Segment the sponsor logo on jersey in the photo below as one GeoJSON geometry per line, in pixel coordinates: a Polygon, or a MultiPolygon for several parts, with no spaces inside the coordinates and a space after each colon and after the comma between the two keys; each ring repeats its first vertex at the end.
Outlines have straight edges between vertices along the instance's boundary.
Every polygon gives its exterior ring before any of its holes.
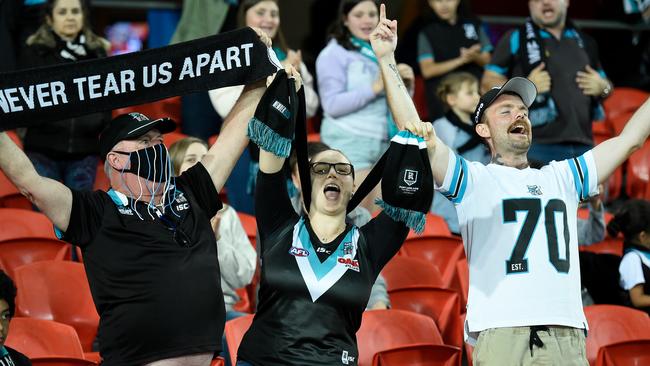
{"type": "Polygon", "coordinates": [[[128,215],[132,216],[134,215],[132,210],[130,208],[126,207],[124,207],[118,206],[118,212],[123,215],[128,215]]]}
{"type": "Polygon", "coordinates": [[[349,365],[351,361],[353,364],[355,361],[355,357],[349,355],[348,351],[345,351],[345,349],[342,353],[341,362],[345,365],[349,365]]]}
{"type": "Polygon", "coordinates": [[[359,263],[359,261],[357,260],[352,259],[348,257],[338,257],[337,260],[338,263],[345,266],[348,269],[350,269],[357,272],[360,272],[359,263]]]}
{"type": "Polygon", "coordinates": [[[327,250],[326,248],[322,247],[318,247],[317,249],[316,247],[316,252],[319,253],[323,253],[330,254],[332,253],[331,250],[327,250]]]}
{"type": "Polygon", "coordinates": [[[289,255],[290,254],[297,257],[305,257],[309,256],[309,251],[308,251],[305,249],[292,246],[289,251],[289,255]]]}
{"type": "Polygon", "coordinates": [[[528,191],[531,195],[539,196],[543,195],[542,191],[540,186],[536,185],[527,185],[528,191]]]}

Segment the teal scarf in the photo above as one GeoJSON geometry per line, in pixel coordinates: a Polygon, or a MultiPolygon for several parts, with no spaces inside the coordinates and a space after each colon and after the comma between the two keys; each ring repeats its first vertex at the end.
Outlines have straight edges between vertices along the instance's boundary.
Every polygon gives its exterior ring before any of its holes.
{"type": "MultiPolygon", "coordinates": [[[[374,62],[374,63],[378,64],[378,60],[371,46],[370,42],[362,40],[356,37],[352,36],[349,41],[357,48],[357,51],[374,62]]],[[[394,120],[390,110],[389,110],[387,114],[388,140],[392,139],[399,131],[394,120]]]]}

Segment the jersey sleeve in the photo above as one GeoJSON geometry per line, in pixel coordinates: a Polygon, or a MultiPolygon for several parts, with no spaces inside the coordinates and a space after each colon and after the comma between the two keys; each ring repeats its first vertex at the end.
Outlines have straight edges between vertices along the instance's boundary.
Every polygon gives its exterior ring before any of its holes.
{"type": "Polygon", "coordinates": [[[365,237],[368,244],[368,252],[376,274],[378,274],[390,259],[398,252],[408,233],[409,229],[401,222],[396,221],[391,218],[382,211],[379,215],[359,229],[365,237]]]}
{"type": "Polygon", "coordinates": [[[418,54],[418,62],[425,60],[435,60],[432,48],[427,38],[424,33],[425,32],[420,32],[418,35],[417,45],[418,49],[417,48],[418,54]]]}
{"type": "Polygon", "coordinates": [[[632,252],[628,252],[623,258],[619,266],[620,282],[620,286],[625,290],[629,290],[639,284],[642,284],[646,282],[644,277],[641,259],[638,254],[632,252]]]}
{"type": "MultiPolygon", "coordinates": [[[[260,238],[260,242],[264,245],[266,241],[265,239],[274,232],[286,226],[288,222],[295,222],[298,218],[289,198],[287,190],[286,178],[283,169],[276,173],[270,174],[265,173],[260,170],[258,173],[255,191],[255,209],[257,225],[260,238]]],[[[266,250],[266,248],[261,249],[266,250]]]]}
{"type": "Polygon", "coordinates": [[[189,189],[196,199],[199,205],[209,218],[213,217],[223,206],[218,193],[214,185],[211,177],[203,165],[199,163],[188,169],[179,177],[177,179],[181,184],[184,189],[189,189]]]}
{"type": "Polygon", "coordinates": [[[551,165],[562,164],[562,173],[565,177],[566,180],[571,187],[569,190],[573,192],[578,201],[582,201],[599,194],[598,187],[598,178],[595,163],[591,150],[578,157],[568,159],[560,163],[553,162],[551,165]]]}
{"type": "Polygon", "coordinates": [[[506,77],[508,77],[512,71],[511,66],[519,47],[519,30],[515,30],[507,33],[501,38],[493,52],[490,63],[486,65],[485,69],[491,71],[506,77]]]}
{"type": "Polygon", "coordinates": [[[442,185],[435,184],[435,189],[444,195],[449,200],[456,205],[461,204],[464,199],[473,188],[473,184],[471,184],[471,177],[473,168],[473,164],[467,162],[466,160],[449,149],[449,157],[448,166],[444,181],[442,185]]]}
{"type": "Polygon", "coordinates": [[[101,191],[89,192],[84,192],[72,190],[72,207],[67,231],[63,232],[55,228],[56,235],[60,239],[81,247],[84,247],[90,243],[94,237],[101,224],[106,201],[110,199],[106,193],[101,191]]]}

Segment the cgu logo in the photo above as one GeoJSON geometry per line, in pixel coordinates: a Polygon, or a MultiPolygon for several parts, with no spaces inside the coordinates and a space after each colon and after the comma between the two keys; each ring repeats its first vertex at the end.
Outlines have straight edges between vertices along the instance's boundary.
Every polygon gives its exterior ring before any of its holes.
{"type": "Polygon", "coordinates": [[[290,254],[297,257],[306,257],[310,254],[309,253],[306,249],[295,247],[291,247],[289,251],[289,255],[290,254]]]}
{"type": "Polygon", "coordinates": [[[349,258],[342,257],[338,257],[337,259],[337,263],[345,265],[346,268],[353,270],[357,272],[360,272],[359,267],[359,262],[360,261],[349,258]]]}

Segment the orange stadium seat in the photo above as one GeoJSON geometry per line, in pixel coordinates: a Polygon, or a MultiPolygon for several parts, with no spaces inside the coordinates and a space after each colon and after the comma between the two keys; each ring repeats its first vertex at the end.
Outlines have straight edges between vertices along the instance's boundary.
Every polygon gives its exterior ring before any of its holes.
{"type": "Polygon", "coordinates": [[[93,188],[93,190],[107,191],[110,187],[110,181],[104,171],[104,166],[103,162],[99,161],[96,172],[95,180],[93,188]]]}
{"type": "Polygon", "coordinates": [[[615,87],[610,96],[603,101],[603,105],[608,121],[621,115],[621,114],[633,112],[643,104],[650,94],[638,89],[622,87],[615,87]]]}
{"type": "Polygon", "coordinates": [[[460,348],[444,345],[442,338],[437,327],[432,319],[426,316],[408,311],[396,310],[370,310],[363,313],[361,326],[357,333],[357,340],[359,352],[358,366],[372,366],[374,356],[381,352],[412,345],[420,345],[425,344],[436,345],[440,348],[447,348],[452,352],[456,352],[460,361],[460,348]]]}
{"type": "Polygon", "coordinates": [[[77,331],[84,351],[88,352],[92,351],[92,344],[96,336],[99,319],[90,291],[83,265],[79,263],[64,261],[41,261],[22,266],[15,270],[15,279],[16,285],[19,289],[16,300],[16,313],[20,316],[42,319],[48,319],[72,326],[77,331]]]}
{"type": "Polygon", "coordinates": [[[437,267],[423,260],[415,258],[395,256],[386,264],[381,273],[385,279],[388,291],[394,289],[407,287],[417,285],[425,285],[439,287],[443,287],[443,279],[437,267]]]}
{"type": "Polygon", "coordinates": [[[321,142],[321,137],[320,133],[309,133],[307,136],[307,141],[310,142],[321,142]]]}
{"type": "Polygon", "coordinates": [[[422,344],[416,344],[394,348],[376,353],[372,362],[372,366],[455,366],[460,365],[461,355],[457,350],[447,346],[442,345],[422,344]]]}
{"type": "Polygon", "coordinates": [[[597,355],[600,348],[609,345],[622,342],[645,339],[650,341],[650,318],[647,313],[632,308],[614,305],[592,305],[584,308],[589,328],[588,336],[586,342],[587,358],[591,366],[595,365],[597,355]]]}
{"type": "Polygon", "coordinates": [[[18,238],[0,241],[0,265],[10,277],[15,278],[14,270],[20,266],[34,262],[49,260],[63,260],[69,258],[72,247],[71,245],[57,239],[47,238],[27,237],[29,238],[18,238]]]}
{"type": "Polygon", "coordinates": [[[32,210],[32,203],[24,196],[20,192],[16,186],[0,171],[0,208],[16,208],[28,210],[32,210]]]}
{"type": "Polygon", "coordinates": [[[623,256],[623,238],[607,238],[601,242],[589,245],[583,246],[584,245],[579,246],[580,251],[584,251],[599,254],[610,254],[615,255],[621,257],[623,256]]]}
{"type": "Polygon", "coordinates": [[[144,114],[151,119],[167,117],[170,118],[180,125],[181,121],[181,97],[172,97],[169,98],[150,103],[125,107],[113,110],[112,116],[115,117],[122,114],[134,112],[139,112],[144,114]]]}
{"type": "Polygon", "coordinates": [[[5,240],[17,238],[32,237],[45,237],[56,238],[54,231],[52,222],[42,213],[20,209],[10,208],[0,208],[0,240],[5,240]]]}
{"type": "Polygon", "coordinates": [[[252,323],[254,315],[244,315],[246,316],[239,317],[235,319],[230,320],[226,322],[224,331],[227,345],[230,354],[231,364],[234,365],[236,364],[236,359],[239,346],[242,340],[244,335],[250,327],[252,323]]]}
{"type": "Polygon", "coordinates": [[[34,358],[30,359],[32,366],[94,366],[99,364],[90,360],[85,359],[81,358],[61,357],[43,357],[41,358],[34,358]]]}
{"type": "Polygon", "coordinates": [[[456,262],[456,277],[460,288],[461,298],[461,312],[466,312],[466,308],[468,296],[469,286],[469,271],[468,262],[466,258],[462,258],[456,262]]]}
{"type": "Polygon", "coordinates": [[[388,291],[392,308],[402,310],[412,311],[424,315],[428,316],[434,320],[440,331],[445,344],[451,345],[461,348],[463,344],[463,328],[460,316],[461,311],[460,306],[460,296],[456,291],[430,286],[409,286],[388,291]]]}
{"type": "Polygon", "coordinates": [[[224,366],[225,364],[225,360],[223,358],[219,357],[215,358],[217,359],[212,360],[211,365],[212,366],[224,366]]]}
{"type": "Polygon", "coordinates": [[[424,80],[422,76],[416,75],[414,82],[414,93],[413,100],[417,111],[420,118],[424,119],[428,119],[428,106],[427,106],[425,90],[426,88],[424,80]]]}
{"type": "Polygon", "coordinates": [[[426,213],[426,223],[423,231],[421,234],[417,234],[411,229],[408,234],[407,239],[416,238],[427,237],[448,236],[452,236],[447,224],[443,217],[430,213],[426,213]]]}
{"type": "Polygon", "coordinates": [[[628,160],[627,169],[627,178],[626,191],[629,197],[650,200],[650,140],[648,140],[641,149],[633,153],[628,160]]]}
{"type": "Polygon", "coordinates": [[[614,136],[618,136],[622,131],[625,126],[632,116],[633,115],[633,111],[631,112],[622,112],[621,114],[617,115],[614,117],[608,117],[608,122],[612,127],[614,134],[614,136]]]}
{"type": "Polygon", "coordinates": [[[399,253],[402,256],[406,256],[425,260],[437,267],[442,276],[445,288],[452,286],[455,274],[455,263],[465,255],[462,240],[456,237],[440,236],[426,236],[407,239],[402,246],[399,253]]]}
{"type": "Polygon", "coordinates": [[[233,310],[240,312],[251,313],[252,313],[251,304],[248,293],[246,288],[239,288],[241,289],[236,289],[236,292],[240,299],[235,305],[234,303],[233,310]]]}
{"type": "Polygon", "coordinates": [[[650,365],[650,340],[635,340],[608,345],[600,348],[595,365],[596,366],[633,366],[650,365]]]}
{"type": "Polygon", "coordinates": [[[189,136],[180,132],[178,132],[174,131],[169,133],[163,134],[163,141],[164,145],[168,148],[173,144],[176,142],[189,136]]]}
{"type": "Polygon", "coordinates": [[[241,212],[237,212],[238,216],[247,235],[252,245],[256,248],[256,239],[257,231],[256,220],[255,216],[241,212]]]}
{"type": "Polygon", "coordinates": [[[7,133],[7,134],[17,146],[21,149],[23,149],[23,143],[22,141],[16,132],[17,131],[11,130],[5,132],[7,133]]]}
{"type": "Polygon", "coordinates": [[[83,358],[83,351],[77,334],[71,326],[53,321],[49,320],[16,317],[11,320],[11,330],[6,341],[6,345],[17,350],[30,358],[58,356],[62,357],[83,358]]]}

